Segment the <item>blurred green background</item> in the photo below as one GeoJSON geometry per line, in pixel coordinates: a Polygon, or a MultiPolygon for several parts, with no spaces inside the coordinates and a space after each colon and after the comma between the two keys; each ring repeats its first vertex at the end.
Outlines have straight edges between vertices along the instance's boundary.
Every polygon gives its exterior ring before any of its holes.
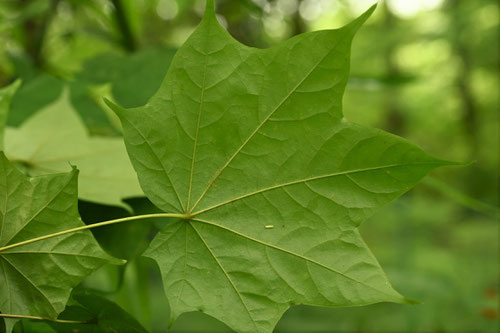
{"type": "MultiPolygon", "coordinates": [[[[359,32],[353,43],[351,77],[344,99],[344,114],[349,120],[383,129],[407,138],[433,154],[449,160],[474,162],[466,167],[442,169],[425,179],[422,184],[363,224],[360,230],[398,291],[422,304],[412,306],[380,304],[359,308],[317,308],[302,306],[291,308],[276,327],[278,332],[499,332],[499,237],[498,214],[499,192],[499,4],[497,0],[380,0],[376,12],[359,32]]],[[[0,5],[0,88],[20,77],[24,83],[12,100],[8,126],[18,127],[38,111],[56,100],[64,89],[69,89],[71,103],[92,135],[119,136],[119,127],[102,103],[101,96],[111,97],[126,108],[144,104],[160,85],[175,51],[196,27],[204,11],[204,0],[1,0],[0,5]]],[[[201,313],[185,314],[168,329],[168,303],[163,293],[158,269],[152,261],[138,256],[164,221],[152,224],[131,223],[93,231],[102,246],[113,254],[130,260],[125,267],[107,266],[83,282],[83,288],[95,290],[130,313],[150,332],[231,332],[223,324],[201,313]]],[[[218,19],[236,39],[250,46],[267,47],[305,31],[340,27],[360,14],[376,1],[369,0],[217,0],[218,19]]],[[[80,212],[85,222],[90,223],[129,215],[125,209],[80,201],[80,212]]],[[[55,328],[45,323],[24,321],[15,327],[18,332],[53,332],[55,328]]],[[[126,202],[137,213],[151,212],[153,208],[145,198],[134,198],[126,202]]]]}

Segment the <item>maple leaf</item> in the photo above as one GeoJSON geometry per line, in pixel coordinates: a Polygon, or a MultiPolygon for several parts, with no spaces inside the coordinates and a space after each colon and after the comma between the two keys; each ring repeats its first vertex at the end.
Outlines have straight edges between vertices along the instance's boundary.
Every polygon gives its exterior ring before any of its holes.
{"type": "Polygon", "coordinates": [[[126,206],[123,202],[122,198],[144,196],[138,182],[137,177],[130,165],[122,138],[116,137],[109,137],[89,136],[85,127],[69,101],[68,94],[66,90],[56,102],[49,105],[26,120],[20,128],[7,128],[5,135],[5,154],[12,160],[26,167],[26,171],[31,175],[40,175],[49,173],[66,172],[71,168],[68,162],[78,166],[81,171],[78,192],[80,198],[85,200],[109,205],[126,206]]]}
{"type": "Polygon", "coordinates": [[[325,306],[356,306],[385,301],[404,303],[406,299],[393,289],[375,258],[361,238],[357,227],[376,210],[407,191],[432,169],[449,163],[430,156],[414,145],[394,135],[348,122],[342,115],[342,95],[348,79],[351,41],[356,31],[373,11],[373,7],[356,20],[340,29],[307,33],[265,50],[246,47],[235,40],[217,23],[213,1],[208,0],[206,13],[200,25],[176,54],[160,89],[143,108],[124,109],[107,101],[121,119],[127,149],[144,191],[155,205],[167,212],[185,213],[189,218],[170,223],[155,237],[145,255],[156,260],[162,273],[165,291],[171,305],[173,320],[185,312],[202,311],[220,320],[239,332],[271,332],[284,311],[294,304],[325,306]]]}
{"type": "MultiPolygon", "coordinates": [[[[83,231],[62,235],[38,242],[31,242],[36,238],[68,229],[84,226],[78,214],[77,201],[77,181],[78,171],[74,169],[68,173],[28,178],[8,161],[4,154],[0,151],[0,312],[9,314],[37,316],[54,319],[65,307],[72,289],[88,275],[107,262],[121,263],[103,252],[89,231],[83,231]]],[[[7,332],[10,332],[15,320],[6,318],[7,332]]]]}

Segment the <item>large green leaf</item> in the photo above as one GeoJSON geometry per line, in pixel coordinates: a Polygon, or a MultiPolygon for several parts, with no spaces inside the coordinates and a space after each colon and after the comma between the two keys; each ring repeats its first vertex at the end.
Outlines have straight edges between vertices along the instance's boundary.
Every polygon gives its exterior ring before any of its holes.
{"type": "MultiPolygon", "coordinates": [[[[9,314],[38,316],[48,318],[55,318],[63,310],[73,288],[92,272],[108,261],[115,259],[103,252],[89,231],[81,231],[32,243],[12,247],[0,251],[0,312],[9,314]]],[[[77,205],[77,179],[78,173],[75,169],[69,173],[28,178],[12,165],[0,151],[0,249],[38,237],[84,225],[79,216],[77,205]]],[[[6,319],[9,333],[14,320],[6,319]]]]}
{"type": "Polygon", "coordinates": [[[71,168],[68,162],[78,166],[81,171],[79,189],[79,197],[86,200],[111,205],[124,205],[122,199],[128,197],[143,196],[135,174],[128,160],[122,138],[89,136],[85,127],[71,105],[67,93],[63,93],[59,99],[29,118],[20,128],[7,128],[5,142],[5,152],[10,159],[24,165],[30,175],[37,175],[67,171],[71,168]]]}
{"type": "Polygon", "coordinates": [[[382,131],[356,125],[345,120],[342,114],[342,96],[348,77],[351,40],[358,29],[373,11],[374,7],[350,24],[340,29],[303,34],[267,50],[249,48],[235,41],[217,22],[212,1],[208,1],[208,9],[200,25],[175,56],[160,90],[143,108],[125,109],[109,103],[121,119],[128,152],[144,191],[154,204],[167,212],[190,213],[191,219],[172,222],[156,236],[146,254],[158,262],[172,310],[172,320],[184,312],[202,311],[222,321],[239,332],[271,332],[284,311],[294,304],[308,304],[322,306],[355,306],[384,301],[407,302],[390,285],[378,263],[361,238],[357,227],[378,208],[404,193],[432,169],[448,163],[432,157],[405,140],[382,131]]]}

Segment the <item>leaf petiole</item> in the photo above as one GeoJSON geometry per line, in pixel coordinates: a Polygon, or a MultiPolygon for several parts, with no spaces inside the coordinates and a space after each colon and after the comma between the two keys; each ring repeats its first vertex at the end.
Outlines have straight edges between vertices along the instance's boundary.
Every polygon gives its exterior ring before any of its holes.
{"type": "Polygon", "coordinates": [[[0,313],[0,319],[1,317],[5,318],[24,319],[38,320],[49,321],[60,323],[69,324],[86,324],[89,322],[81,321],[63,320],[46,318],[34,316],[24,315],[8,314],[0,313]]]}
{"type": "Polygon", "coordinates": [[[153,214],[149,214],[133,216],[122,218],[105,221],[93,224],[87,225],[50,234],[38,237],[24,241],[5,246],[0,248],[0,253],[7,250],[24,245],[59,236],[80,231],[101,227],[120,223],[143,219],[156,218],[169,218],[190,219],[192,216],[188,214],[166,213],[157,213],[153,214]]]}

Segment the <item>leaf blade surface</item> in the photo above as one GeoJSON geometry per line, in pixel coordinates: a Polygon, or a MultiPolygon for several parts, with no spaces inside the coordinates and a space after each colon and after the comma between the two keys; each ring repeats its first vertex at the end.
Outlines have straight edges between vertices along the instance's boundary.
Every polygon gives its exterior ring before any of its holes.
{"type": "Polygon", "coordinates": [[[166,211],[189,212],[193,218],[169,224],[156,236],[145,255],[156,260],[162,273],[165,290],[171,304],[173,319],[185,312],[202,311],[222,321],[239,332],[271,332],[284,311],[291,305],[352,306],[388,301],[404,303],[405,299],[392,288],[379,264],[359,235],[357,227],[378,209],[407,191],[432,169],[448,163],[435,158],[405,140],[390,134],[348,122],[342,116],[342,95],[348,79],[350,47],[355,32],[373,11],[374,7],[350,24],[340,29],[300,35],[267,50],[249,48],[238,43],[216,22],[212,1],[208,1],[208,9],[199,27],[176,54],[160,89],[144,107],[127,110],[109,103],[121,119],[128,152],[144,191],[154,204],[166,211]]]}
{"type": "MultiPolygon", "coordinates": [[[[115,260],[103,252],[89,231],[81,231],[28,244],[12,247],[0,252],[0,311],[9,314],[40,316],[46,318],[55,318],[63,310],[73,288],[85,277],[105,263],[115,260]]],[[[78,216],[77,201],[77,177],[78,173],[75,169],[70,173],[27,178],[8,161],[3,153],[0,153],[0,233],[0,248],[26,241],[34,238],[84,225],[78,216]]],[[[15,321],[7,319],[8,326],[15,321]]]]}

